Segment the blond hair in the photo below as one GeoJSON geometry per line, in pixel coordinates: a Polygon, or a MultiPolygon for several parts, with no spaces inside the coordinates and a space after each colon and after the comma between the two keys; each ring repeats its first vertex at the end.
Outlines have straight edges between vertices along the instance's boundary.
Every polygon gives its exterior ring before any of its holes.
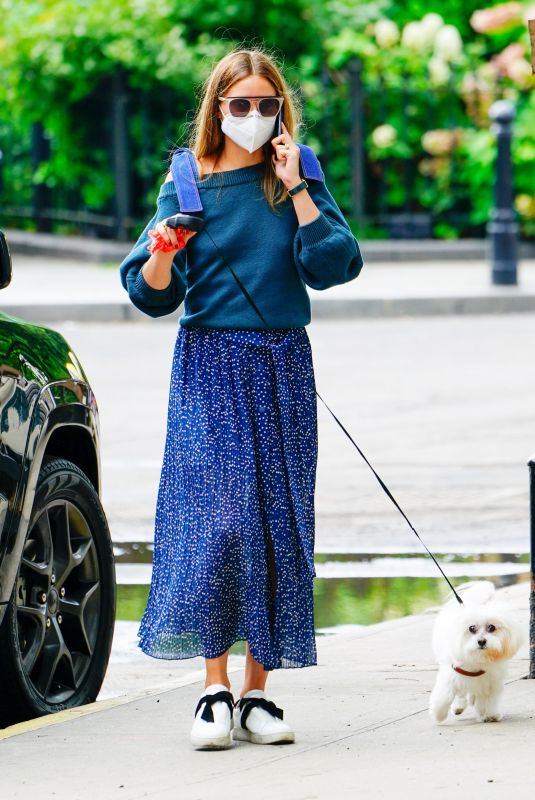
{"type": "MultiPolygon", "coordinates": [[[[201,89],[201,100],[196,114],[190,125],[188,147],[192,150],[199,161],[204,157],[213,155],[218,156],[224,148],[224,135],[218,122],[217,112],[219,108],[218,96],[225,95],[235,82],[251,75],[259,75],[269,80],[278,96],[284,97],[282,112],[284,124],[293,140],[302,122],[301,107],[294,90],[287,85],[273,56],[260,47],[248,49],[238,47],[228,53],[216,63],[201,89]]],[[[274,212],[275,206],[288,198],[288,192],[282,181],[277,176],[271,158],[273,151],[271,137],[263,146],[265,166],[262,182],[265,198],[274,212]]]]}

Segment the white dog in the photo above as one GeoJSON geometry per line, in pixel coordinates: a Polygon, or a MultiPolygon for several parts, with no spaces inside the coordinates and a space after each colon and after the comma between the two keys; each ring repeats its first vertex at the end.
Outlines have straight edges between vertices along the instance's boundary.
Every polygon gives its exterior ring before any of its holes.
{"type": "Polygon", "coordinates": [[[463,602],[462,606],[454,597],[438,613],[433,635],[433,648],[439,667],[437,679],[431,694],[429,711],[432,718],[439,723],[446,719],[450,708],[454,714],[459,715],[470,705],[474,705],[478,721],[491,722],[500,720],[499,701],[503,689],[507,668],[507,661],[513,657],[523,643],[524,637],[523,631],[512,610],[495,599],[495,587],[490,581],[474,581],[456,588],[463,602]]]}

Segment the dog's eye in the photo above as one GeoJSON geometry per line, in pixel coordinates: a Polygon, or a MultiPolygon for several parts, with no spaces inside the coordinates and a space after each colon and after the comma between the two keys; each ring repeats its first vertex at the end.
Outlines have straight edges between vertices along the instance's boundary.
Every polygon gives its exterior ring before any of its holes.
{"type": "Polygon", "coordinates": [[[469,632],[473,634],[475,634],[477,631],[477,626],[475,625],[470,625],[469,628],[469,632]]]}
{"type": "Polygon", "coordinates": [[[487,625],[487,631],[489,632],[493,632],[496,630],[496,626],[492,624],[488,624],[490,625],[487,625]]]}

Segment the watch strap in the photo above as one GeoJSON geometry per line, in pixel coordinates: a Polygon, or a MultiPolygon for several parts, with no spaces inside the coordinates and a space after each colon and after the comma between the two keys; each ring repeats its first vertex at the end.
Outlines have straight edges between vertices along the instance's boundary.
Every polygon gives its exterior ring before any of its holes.
{"type": "Polygon", "coordinates": [[[308,188],[308,183],[303,179],[298,185],[289,190],[288,191],[289,196],[293,196],[303,189],[308,188]]]}

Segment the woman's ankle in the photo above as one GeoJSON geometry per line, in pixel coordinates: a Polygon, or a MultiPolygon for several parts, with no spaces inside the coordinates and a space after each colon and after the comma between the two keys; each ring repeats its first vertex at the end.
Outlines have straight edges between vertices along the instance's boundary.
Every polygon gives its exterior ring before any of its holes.
{"type": "Polygon", "coordinates": [[[248,691],[255,690],[260,690],[265,691],[265,684],[261,686],[262,685],[249,684],[251,685],[245,685],[242,689],[240,693],[240,697],[243,697],[248,691]]]}
{"type": "Polygon", "coordinates": [[[226,686],[230,691],[231,685],[231,684],[228,678],[209,678],[211,679],[206,678],[204,687],[206,688],[211,685],[215,683],[222,684],[226,686]]]}

